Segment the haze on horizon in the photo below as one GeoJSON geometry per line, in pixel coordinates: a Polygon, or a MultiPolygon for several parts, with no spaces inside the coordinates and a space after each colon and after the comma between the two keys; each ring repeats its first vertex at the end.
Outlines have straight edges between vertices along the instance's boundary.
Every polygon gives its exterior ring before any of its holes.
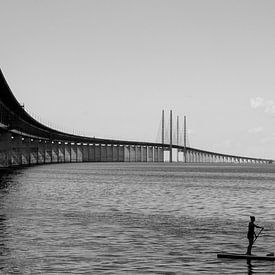
{"type": "Polygon", "coordinates": [[[161,110],[165,109],[167,121],[170,108],[174,111],[174,116],[187,116],[190,146],[210,151],[254,157],[275,158],[275,98],[274,94],[275,82],[275,1],[269,0],[206,0],[165,0],[105,0],[50,0],[44,1],[26,0],[22,1],[10,0],[0,0],[0,23],[1,29],[0,66],[11,89],[20,103],[24,103],[26,109],[45,122],[49,121],[54,125],[59,125],[66,130],[75,129],[88,135],[98,137],[145,141],[156,141],[161,121],[161,110]]]}

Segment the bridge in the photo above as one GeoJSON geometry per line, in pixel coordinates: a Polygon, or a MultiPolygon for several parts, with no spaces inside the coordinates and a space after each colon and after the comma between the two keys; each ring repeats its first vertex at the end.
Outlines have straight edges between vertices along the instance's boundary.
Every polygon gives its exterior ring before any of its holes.
{"type": "MultiPolygon", "coordinates": [[[[145,142],[121,140],[104,139],[67,133],[52,128],[43,124],[31,116],[17,100],[10,89],[1,70],[0,71],[0,167],[17,167],[50,163],[85,162],[164,162],[164,156],[167,151],[169,155],[169,161],[173,162],[173,152],[180,156],[183,162],[200,162],[207,163],[215,162],[238,163],[255,163],[268,164],[274,162],[271,159],[255,158],[225,154],[188,147],[186,143],[186,119],[185,117],[184,145],[179,145],[178,140],[174,144],[172,126],[170,126],[170,138],[169,142],[165,143],[164,136],[164,111],[162,115],[162,138],[161,142],[145,142]]],[[[170,125],[172,125],[172,111],[170,111],[170,125]]]]}

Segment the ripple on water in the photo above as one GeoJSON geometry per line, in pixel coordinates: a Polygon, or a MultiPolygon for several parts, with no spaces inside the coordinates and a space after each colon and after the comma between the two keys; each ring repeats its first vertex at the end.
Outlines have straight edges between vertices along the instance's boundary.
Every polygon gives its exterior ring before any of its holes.
{"type": "Polygon", "coordinates": [[[256,261],[249,264],[244,261],[221,260],[216,258],[216,253],[222,251],[242,252],[246,250],[246,233],[249,214],[254,214],[258,222],[266,228],[254,247],[254,251],[262,254],[274,251],[274,199],[275,195],[274,188],[275,170],[273,166],[235,166],[205,165],[125,164],[82,164],[50,165],[19,170],[11,174],[1,176],[0,200],[0,249],[1,253],[0,268],[4,273],[13,274],[83,274],[243,274],[274,274],[274,264],[256,261]]]}

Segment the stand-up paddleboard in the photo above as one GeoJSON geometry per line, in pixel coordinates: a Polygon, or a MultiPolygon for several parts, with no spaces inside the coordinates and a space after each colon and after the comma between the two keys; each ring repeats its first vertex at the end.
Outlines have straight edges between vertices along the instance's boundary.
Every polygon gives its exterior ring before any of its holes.
{"type": "Polygon", "coordinates": [[[217,258],[222,258],[235,259],[239,259],[256,260],[260,260],[275,261],[275,257],[274,254],[269,256],[267,254],[266,256],[262,255],[263,256],[257,255],[249,255],[245,254],[231,253],[218,253],[217,256],[217,258]]]}

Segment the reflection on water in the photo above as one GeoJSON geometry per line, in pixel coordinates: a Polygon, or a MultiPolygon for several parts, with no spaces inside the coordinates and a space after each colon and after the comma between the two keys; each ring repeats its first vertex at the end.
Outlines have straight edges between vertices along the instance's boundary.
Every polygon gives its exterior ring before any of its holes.
{"type": "Polygon", "coordinates": [[[247,260],[248,274],[249,275],[253,274],[253,265],[251,264],[251,260],[247,260]]]}
{"type": "Polygon", "coordinates": [[[217,259],[215,253],[222,251],[242,253],[246,251],[247,243],[246,232],[250,214],[255,215],[257,222],[266,228],[253,248],[253,253],[264,254],[274,251],[274,232],[275,166],[190,165],[176,164],[133,164],[84,163],[78,164],[48,165],[28,168],[0,175],[0,268],[4,274],[166,274],[275,274],[274,263],[256,261],[248,262],[239,260],[217,259]]]}

